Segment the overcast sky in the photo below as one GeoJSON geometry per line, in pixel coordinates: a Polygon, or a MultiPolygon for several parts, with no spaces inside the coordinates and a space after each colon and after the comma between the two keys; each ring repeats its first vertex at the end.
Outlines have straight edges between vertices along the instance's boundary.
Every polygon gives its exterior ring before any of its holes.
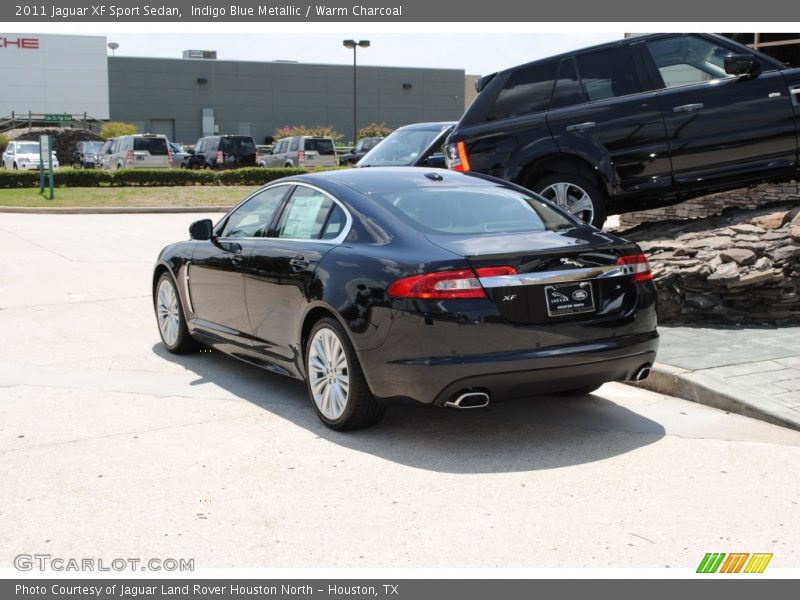
{"type": "Polygon", "coordinates": [[[369,39],[372,47],[358,50],[358,63],[366,65],[428,67],[464,69],[467,74],[487,74],[518,64],[570,50],[623,37],[625,33],[489,33],[441,34],[419,33],[372,33],[355,31],[349,34],[310,33],[218,34],[146,34],[115,33],[105,34],[109,42],[114,41],[121,45],[116,51],[117,56],[180,57],[185,49],[217,50],[219,60],[251,60],[256,61],[293,60],[310,63],[347,64],[352,62],[352,51],[341,46],[344,38],[369,39]]]}

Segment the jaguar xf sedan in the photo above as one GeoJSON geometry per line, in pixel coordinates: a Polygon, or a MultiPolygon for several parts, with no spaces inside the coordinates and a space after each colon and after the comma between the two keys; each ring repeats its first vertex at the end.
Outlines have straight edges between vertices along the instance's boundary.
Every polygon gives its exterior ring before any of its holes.
{"type": "Polygon", "coordinates": [[[585,225],[559,207],[519,186],[486,176],[433,169],[399,167],[341,170],[283,178],[257,190],[216,223],[204,219],[189,226],[190,240],[166,246],[157,259],[152,285],[155,313],[163,345],[172,353],[188,352],[204,344],[265,369],[305,381],[312,406],[324,424],[338,430],[364,428],[379,422],[389,404],[414,402],[439,407],[478,408],[496,400],[547,393],[586,394],[607,382],[646,378],[657,351],[656,292],[647,260],[635,244],[585,225]]]}

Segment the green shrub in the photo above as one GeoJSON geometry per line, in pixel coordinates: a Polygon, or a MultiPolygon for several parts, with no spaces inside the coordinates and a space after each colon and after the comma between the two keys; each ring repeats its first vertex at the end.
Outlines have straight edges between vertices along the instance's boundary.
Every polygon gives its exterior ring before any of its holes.
{"type": "Polygon", "coordinates": [[[0,134],[0,153],[4,151],[10,140],[9,139],[5,134],[0,134]]]}
{"type": "Polygon", "coordinates": [[[108,139],[124,135],[132,135],[137,133],[137,129],[135,125],[128,123],[111,121],[103,125],[101,129],[101,137],[104,139],[108,139]]]}
{"type": "MultiPolygon", "coordinates": [[[[114,171],[108,171],[97,169],[59,169],[54,172],[54,186],[59,187],[160,187],[200,185],[249,186],[263,185],[281,178],[294,175],[325,170],[321,168],[308,169],[266,168],[255,167],[221,171],[177,169],[125,169],[114,171]]],[[[38,171],[9,171],[1,170],[0,175],[0,189],[31,187],[37,187],[39,179],[38,171]]]]}

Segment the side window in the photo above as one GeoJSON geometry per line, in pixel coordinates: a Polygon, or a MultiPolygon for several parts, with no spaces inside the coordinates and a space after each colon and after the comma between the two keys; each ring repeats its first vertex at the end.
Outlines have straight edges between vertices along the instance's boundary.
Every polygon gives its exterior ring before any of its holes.
{"type": "Polygon", "coordinates": [[[646,89],[637,74],[630,47],[623,46],[603,50],[588,52],[575,57],[563,59],[560,65],[553,97],[552,108],[557,108],[629,95],[642,92],[646,89]]]}
{"type": "Polygon", "coordinates": [[[300,142],[300,137],[296,137],[291,139],[291,144],[289,150],[289,151],[294,152],[298,150],[299,150],[300,142]]]}
{"type": "Polygon", "coordinates": [[[499,93],[487,115],[488,121],[515,117],[547,110],[549,106],[552,92],[556,67],[556,62],[539,63],[518,69],[512,73],[499,93]]]}
{"type": "Polygon", "coordinates": [[[260,192],[252,197],[233,212],[228,219],[221,233],[221,237],[261,237],[270,224],[288,188],[288,185],[279,185],[260,192]]]}
{"type": "Polygon", "coordinates": [[[346,224],[346,216],[343,210],[337,205],[335,203],[329,214],[320,239],[329,240],[335,239],[343,230],[346,224]]]}
{"type": "Polygon", "coordinates": [[[289,140],[284,140],[280,142],[278,150],[276,153],[281,154],[285,153],[287,151],[288,141],[289,140]]]}
{"type": "Polygon", "coordinates": [[[583,91],[588,101],[596,101],[639,93],[645,90],[637,74],[630,47],[625,46],[581,54],[576,57],[577,69],[580,78],[583,91]]]}
{"type": "Polygon", "coordinates": [[[670,88],[707,82],[712,80],[733,77],[725,72],[724,61],[726,56],[733,53],[731,50],[699,37],[688,35],[682,35],[647,42],[646,46],[663,80],[663,87],[670,88]]]}
{"type": "Polygon", "coordinates": [[[329,215],[334,204],[330,198],[321,192],[300,185],[294,191],[283,212],[278,229],[278,237],[296,239],[321,239],[327,224],[329,215]]]}

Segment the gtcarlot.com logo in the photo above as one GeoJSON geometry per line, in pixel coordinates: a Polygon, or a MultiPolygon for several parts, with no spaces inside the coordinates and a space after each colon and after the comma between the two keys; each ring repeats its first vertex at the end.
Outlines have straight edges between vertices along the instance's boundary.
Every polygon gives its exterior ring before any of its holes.
{"type": "Polygon", "coordinates": [[[132,557],[107,559],[93,558],[55,557],[49,554],[19,554],[14,559],[14,565],[17,570],[24,571],[38,570],[43,571],[71,571],[75,572],[92,571],[104,572],[113,571],[166,571],[170,572],[179,571],[194,571],[194,559],[156,558],[145,559],[132,557]]]}
{"type": "Polygon", "coordinates": [[[748,573],[752,574],[764,572],[774,555],[770,553],[706,553],[695,571],[698,573],[748,573]]]}

